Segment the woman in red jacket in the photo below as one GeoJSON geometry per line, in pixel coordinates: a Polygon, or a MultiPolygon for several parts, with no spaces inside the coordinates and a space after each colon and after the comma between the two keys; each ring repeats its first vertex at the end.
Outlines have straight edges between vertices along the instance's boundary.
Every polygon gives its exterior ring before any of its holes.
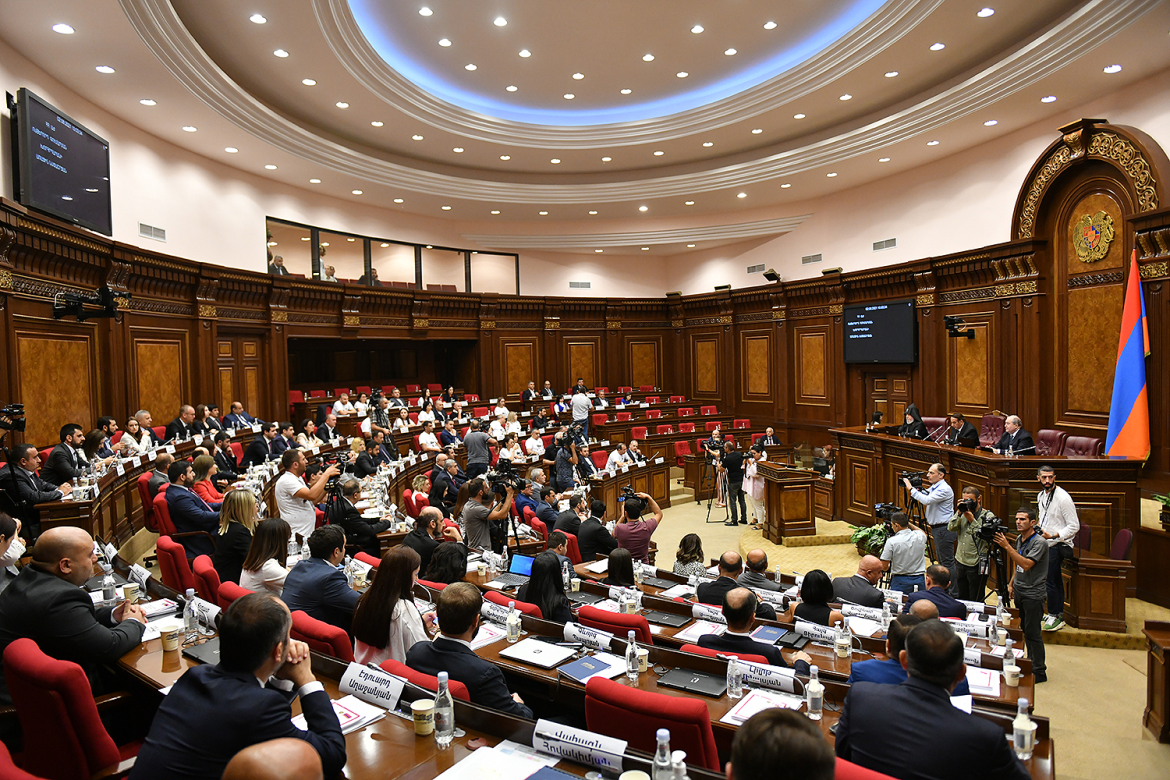
{"type": "Polygon", "coordinates": [[[213,480],[214,475],[218,472],[218,468],[213,457],[209,455],[201,455],[194,460],[193,469],[196,480],[191,489],[197,495],[209,504],[223,501],[223,495],[216,487],[213,480]]]}

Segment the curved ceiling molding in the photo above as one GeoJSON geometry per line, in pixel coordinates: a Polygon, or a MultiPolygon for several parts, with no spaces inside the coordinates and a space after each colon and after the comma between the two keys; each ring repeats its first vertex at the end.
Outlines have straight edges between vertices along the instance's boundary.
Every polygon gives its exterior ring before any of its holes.
{"type": "Polygon", "coordinates": [[[1095,46],[1117,34],[1158,5],[1161,0],[1089,0],[1049,29],[994,63],[949,88],[879,120],[844,131],[820,141],[735,164],[623,181],[590,181],[586,176],[567,183],[554,175],[530,177],[537,183],[494,180],[455,175],[419,169],[377,158],[322,137],[270,109],[229,78],[197,44],[167,0],[119,0],[122,7],[141,38],[179,81],[225,118],[265,142],[292,155],[375,184],[439,196],[513,204],[571,205],[637,201],[696,194],[770,181],[851,158],[917,136],[987,107],[1061,69],[1089,46],[1095,46]]]}
{"type": "Polygon", "coordinates": [[[794,230],[812,215],[804,214],[795,216],[743,223],[695,228],[691,227],[667,230],[608,233],[545,235],[521,234],[510,235],[496,234],[462,234],[464,238],[486,248],[501,249],[580,249],[672,244],[687,242],[726,242],[752,238],[777,236],[794,230]]]}
{"type": "Polygon", "coordinates": [[[554,149],[590,149],[667,141],[742,121],[785,105],[826,86],[859,67],[911,31],[941,5],[942,0],[891,0],[857,27],[814,56],[766,82],[727,98],[662,118],[600,125],[569,126],[539,125],[506,120],[462,108],[431,95],[390,67],[363,35],[347,0],[311,0],[322,34],[339,61],[370,92],[398,110],[422,122],[465,137],[495,143],[554,149]]]}

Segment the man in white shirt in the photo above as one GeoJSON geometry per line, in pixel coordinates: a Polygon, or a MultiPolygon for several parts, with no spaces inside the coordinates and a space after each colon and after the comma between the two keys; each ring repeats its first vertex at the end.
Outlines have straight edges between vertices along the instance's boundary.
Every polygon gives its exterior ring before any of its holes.
{"type": "Polygon", "coordinates": [[[926,471],[923,490],[913,488],[908,478],[902,480],[912,498],[922,504],[926,521],[930,528],[934,540],[939,563],[947,568],[951,573],[951,586],[948,590],[953,597],[958,576],[954,555],[957,542],[957,533],[949,530],[948,526],[954,511],[954,492],[945,480],[946,468],[942,463],[935,463],[926,471]]]}
{"type": "Polygon", "coordinates": [[[299,534],[306,540],[316,527],[315,505],[324,499],[326,483],[340,471],[336,464],[330,466],[316,476],[311,485],[306,485],[303,479],[308,464],[302,449],[289,449],[281,456],[281,464],[284,471],[278,479],[273,490],[279,516],[289,524],[294,535],[299,534]]]}
{"type": "Polygon", "coordinates": [[[333,406],[333,413],[337,415],[350,414],[355,412],[354,406],[350,403],[348,393],[343,392],[333,406]]]}
{"type": "Polygon", "coordinates": [[[401,394],[397,387],[394,387],[389,398],[389,406],[394,407],[407,407],[408,405],[406,401],[401,398],[401,394]]]}
{"type": "Polygon", "coordinates": [[[619,443],[611,452],[607,460],[606,467],[607,470],[614,471],[618,469],[623,465],[630,463],[627,446],[623,443],[619,443]]]}
{"type": "Polygon", "coordinates": [[[584,387],[575,387],[570,406],[572,417],[574,423],[584,423],[582,435],[587,441],[588,437],[589,416],[593,408],[593,404],[584,391],[584,387]]]}
{"type": "Polygon", "coordinates": [[[1042,621],[1042,629],[1046,631],[1060,630],[1066,625],[1062,617],[1064,609],[1064,588],[1062,574],[1062,562],[1073,556],[1073,546],[1080,527],[1079,519],[1074,502],[1066,490],[1057,486],[1054,468],[1049,465],[1041,465],[1038,470],[1037,477],[1043,489],[1038,493],[1037,503],[1040,533],[1049,547],[1047,580],[1047,614],[1042,621]]]}
{"type": "Polygon", "coordinates": [[[525,450],[528,455],[536,455],[540,456],[544,454],[545,448],[542,437],[539,430],[533,428],[529,438],[525,440],[525,450]]]}
{"type": "Polygon", "coordinates": [[[434,427],[434,422],[428,421],[424,423],[424,428],[423,432],[419,434],[419,447],[422,452],[442,452],[436,436],[433,431],[434,427]]]}
{"type": "Polygon", "coordinates": [[[594,400],[594,406],[599,409],[608,409],[611,405],[607,399],[606,392],[604,389],[599,389],[596,394],[596,398],[594,400]]]}
{"type": "Polygon", "coordinates": [[[895,533],[886,541],[880,556],[882,569],[891,571],[890,588],[906,594],[925,589],[925,558],[926,536],[924,532],[918,529],[909,527],[909,521],[903,513],[897,512],[891,518],[891,524],[895,533]]]}

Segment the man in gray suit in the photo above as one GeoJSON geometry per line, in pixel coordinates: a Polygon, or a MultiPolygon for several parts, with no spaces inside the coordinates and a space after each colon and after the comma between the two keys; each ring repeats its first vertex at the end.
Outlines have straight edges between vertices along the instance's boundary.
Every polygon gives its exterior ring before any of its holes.
{"type": "Polygon", "coordinates": [[[852,603],[867,607],[881,608],[885,596],[875,586],[881,579],[883,571],[880,559],[871,555],[866,555],[860,560],[856,574],[849,577],[841,577],[833,580],[834,597],[843,603],[852,603]]]}
{"type": "Polygon", "coordinates": [[[736,581],[738,585],[745,587],[771,591],[780,591],[782,587],[781,583],[767,578],[768,562],[767,554],[762,549],[756,549],[749,552],[746,559],[746,568],[739,576],[736,581]]]}

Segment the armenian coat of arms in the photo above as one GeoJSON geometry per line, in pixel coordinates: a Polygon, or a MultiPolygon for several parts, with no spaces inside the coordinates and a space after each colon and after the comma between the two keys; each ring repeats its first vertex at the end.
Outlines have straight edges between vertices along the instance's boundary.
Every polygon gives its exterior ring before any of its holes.
{"type": "Polygon", "coordinates": [[[1078,257],[1082,262],[1089,263],[1097,262],[1106,256],[1115,234],[1112,217],[1104,211],[1099,211],[1092,215],[1082,215],[1073,227],[1073,241],[1078,257]]]}

